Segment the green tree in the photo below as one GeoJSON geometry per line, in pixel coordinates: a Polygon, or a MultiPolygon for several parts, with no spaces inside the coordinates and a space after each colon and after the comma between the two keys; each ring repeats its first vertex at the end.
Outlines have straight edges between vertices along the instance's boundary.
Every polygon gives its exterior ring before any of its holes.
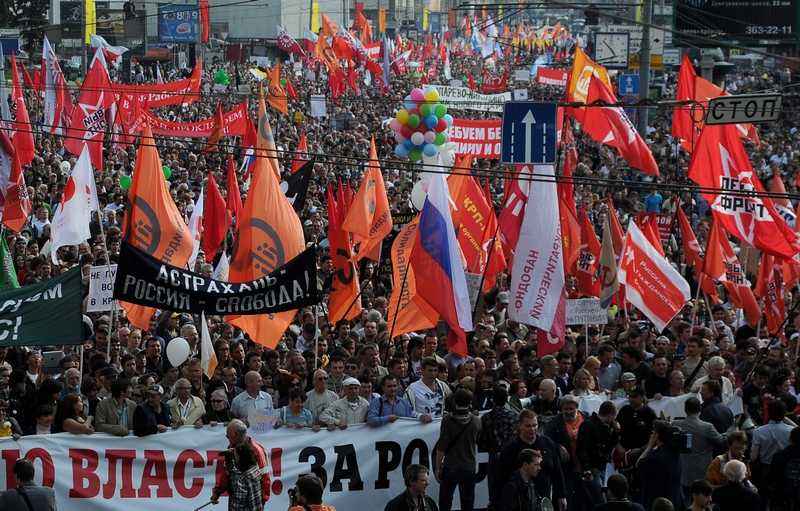
{"type": "Polygon", "coordinates": [[[49,7],[49,0],[0,0],[0,2],[14,2],[11,9],[14,26],[20,29],[24,48],[31,55],[36,48],[41,48],[44,32],[44,28],[47,24],[47,14],[49,7]]]}

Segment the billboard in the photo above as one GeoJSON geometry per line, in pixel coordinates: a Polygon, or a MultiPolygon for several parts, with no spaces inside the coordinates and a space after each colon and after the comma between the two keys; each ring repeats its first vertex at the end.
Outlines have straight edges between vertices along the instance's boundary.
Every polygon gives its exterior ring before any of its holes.
{"type": "Polygon", "coordinates": [[[158,7],[158,18],[159,42],[164,43],[197,43],[200,24],[200,16],[197,6],[185,5],[170,5],[158,7]]]}
{"type": "Polygon", "coordinates": [[[146,52],[146,11],[138,10],[127,17],[124,11],[116,9],[105,9],[97,8],[96,20],[96,34],[103,37],[111,45],[118,45],[128,47],[130,56],[144,56],[146,52]]]}
{"type": "Polygon", "coordinates": [[[675,17],[674,26],[681,35],[675,34],[675,46],[689,42],[698,45],[719,45],[715,43],[692,40],[692,36],[712,37],[721,41],[729,41],[734,40],[744,44],[762,45],[793,44],[797,41],[798,15],[798,4],[797,0],[719,0],[675,0],[673,4],[675,17]]]}
{"type": "Polygon", "coordinates": [[[83,40],[83,3],[79,1],[62,1],[60,4],[60,23],[62,30],[62,39],[83,40]]]}

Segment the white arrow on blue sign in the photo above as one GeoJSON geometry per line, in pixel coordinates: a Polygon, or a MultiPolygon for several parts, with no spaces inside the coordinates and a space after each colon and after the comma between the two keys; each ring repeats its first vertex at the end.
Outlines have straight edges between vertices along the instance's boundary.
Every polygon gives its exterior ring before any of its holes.
{"type": "Polygon", "coordinates": [[[501,156],[502,163],[514,165],[527,164],[555,164],[557,159],[557,118],[558,108],[556,103],[542,102],[506,102],[504,108],[502,123],[501,156]]]}

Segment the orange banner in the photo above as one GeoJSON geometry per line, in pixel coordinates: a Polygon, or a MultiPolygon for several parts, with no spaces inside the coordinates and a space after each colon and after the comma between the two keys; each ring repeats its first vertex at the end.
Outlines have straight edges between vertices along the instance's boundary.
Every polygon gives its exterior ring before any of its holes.
{"type": "Polygon", "coordinates": [[[389,307],[389,329],[393,336],[398,336],[402,334],[432,328],[438,323],[439,314],[417,294],[414,270],[409,263],[411,252],[414,246],[418,231],[419,215],[413,221],[405,225],[397,235],[392,247],[393,278],[395,289],[391,296],[389,307]]]}

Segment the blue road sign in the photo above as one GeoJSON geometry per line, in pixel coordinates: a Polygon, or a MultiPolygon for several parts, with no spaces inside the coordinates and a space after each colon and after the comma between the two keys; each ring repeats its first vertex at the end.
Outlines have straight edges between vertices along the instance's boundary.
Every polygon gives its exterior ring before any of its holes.
{"type": "Polygon", "coordinates": [[[557,159],[557,104],[545,102],[506,102],[504,108],[502,123],[501,158],[503,164],[555,164],[557,159]]]}
{"type": "MultiPolygon", "coordinates": [[[[632,105],[636,104],[638,101],[638,97],[634,96],[622,96],[622,102],[632,105]]],[[[624,108],[625,113],[630,117],[634,115],[636,110],[634,106],[630,106],[624,108]]]]}
{"type": "Polygon", "coordinates": [[[640,82],[638,74],[626,74],[620,75],[619,86],[619,93],[622,95],[628,95],[637,96],[640,91],[640,82]]]}

